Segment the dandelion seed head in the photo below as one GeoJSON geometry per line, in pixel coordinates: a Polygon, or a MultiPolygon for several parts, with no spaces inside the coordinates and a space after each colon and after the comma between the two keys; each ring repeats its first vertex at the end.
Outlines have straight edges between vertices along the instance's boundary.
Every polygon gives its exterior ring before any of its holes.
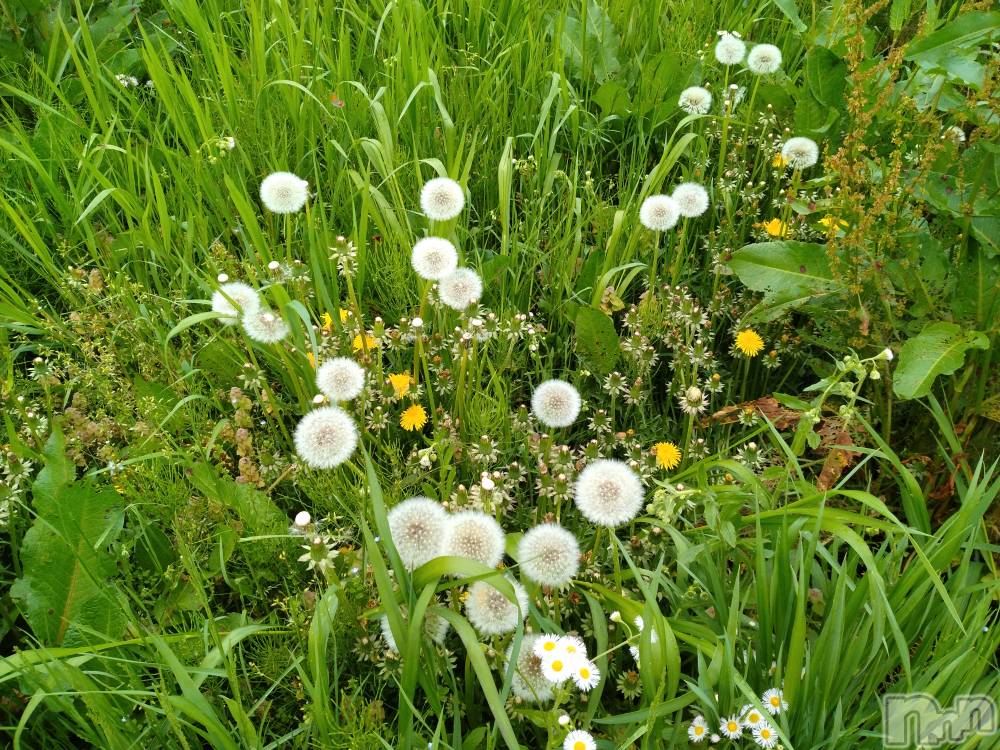
{"type": "Polygon", "coordinates": [[[682,109],[690,114],[705,114],[710,111],[712,102],[712,94],[706,89],[699,86],[693,86],[683,90],[680,95],[678,104],[682,109]]]}
{"type": "Polygon", "coordinates": [[[580,474],[576,482],[575,499],[576,505],[584,516],[592,522],[602,526],[615,527],[632,520],[640,510],[644,497],[644,493],[641,481],[636,473],[623,462],[615,459],[599,459],[588,465],[580,474]]]}
{"type": "Polygon", "coordinates": [[[769,44],[758,44],[753,47],[747,56],[747,66],[752,73],[759,75],[772,74],[781,68],[782,58],[781,50],[776,46],[769,44]]]}
{"type": "Polygon", "coordinates": [[[447,518],[447,514],[440,504],[429,498],[419,496],[407,499],[392,508],[388,515],[388,521],[390,536],[404,565],[411,570],[439,556],[443,547],[447,518]]]}
{"type": "Polygon", "coordinates": [[[458,311],[464,311],[470,306],[478,302],[482,295],[483,287],[481,278],[475,271],[469,268],[459,268],[440,280],[438,287],[441,300],[447,306],[458,311]]]}
{"type": "Polygon", "coordinates": [[[746,44],[734,34],[727,32],[722,34],[716,44],[714,52],[716,60],[720,63],[727,66],[738,64],[743,60],[746,53],[746,44]]]}
{"type": "Polygon", "coordinates": [[[574,422],[579,414],[581,406],[581,399],[578,390],[567,382],[559,379],[550,379],[538,385],[533,392],[531,401],[532,411],[541,423],[549,427],[556,428],[568,427],[574,422]]]}
{"type": "Polygon", "coordinates": [[[641,205],[639,215],[641,224],[652,231],[667,231],[676,225],[680,216],[680,210],[675,200],[667,195],[654,195],[646,198],[641,205]]]}
{"type": "Polygon", "coordinates": [[[290,332],[289,326],[281,316],[267,309],[261,308],[249,314],[245,313],[243,317],[243,328],[248,337],[259,343],[266,344],[278,343],[288,336],[290,332]]]}
{"type": "Polygon", "coordinates": [[[324,362],[316,371],[316,382],[318,389],[332,401],[337,402],[349,401],[360,395],[365,385],[365,371],[355,360],[345,357],[338,357],[324,362]]]}
{"type": "Polygon", "coordinates": [[[421,190],[420,202],[423,213],[429,218],[436,221],[445,221],[457,217],[464,208],[465,198],[464,192],[460,184],[454,180],[444,177],[430,179],[421,190]]]}
{"type": "Polygon", "coordinates": [[[697,183],[687,182],[677,185],[671,196],[676,204],[680,215],[686,217],[698,217],[705,213],[709,206],[709,197],[705,188],[697,183]]]}
{"type": "Polygon", "coordinates": [[[797,136],[787,140],[782,147],[781,155],[785,162],[794,169],[806,169],[816,164],[819,156],[819,148],[815,141],[807,137],[797,136]]]}
{"type": "Polygon", "coordinates": [[[451,515],[447,521],[442,554],[472,559],[490,567],[496,567],[503,559],[506,537],[504,531],[494,518],[484,513],[476,511],[465,511],[451,515]]]}
{"type": "MultiPolygon", "coordinates": [[[[536,645],[541,636],[526,634],[522,639],[511,684],[511,688],[515,695],[525,701],[531,703],[547,701],[553,697],[553,693],[551,685],[545,678],[542,672],[542,658],[537,653],[536,645]]],[[[513,643],[506,650],[506,663],[510,662],[513,650],[513,643]]]]}
{"type": "Polygon", "coordinates": [[[289,172],[275,172],[265,177],[260,186],[260,197],[263,204],[271,213],[282,214],[287,214],[296,212],[302,209],[308,197],[308,182],[289,172]]]}
{"type": "Polygon", "coordinates": [[[455,246],[448,240],[440,237],[426,237],[421,239],[414,245],[411,256],[411,264],[417,275],[424,279],[436,281],[442,279],[455,271],[457,267],[458,257],[455,246]]]}
{"type": "MultiPolygon", "coordinates": [[[[222,314],[221,322],[227,325],[232,325],[237,321],[241,313],[245,315],[254,313],[260,309],[261,303],[258,291],[243,282],[230,282],[222,284],[212,297],[212,311],[222,314]]],[[[220,280],[229,279],[225,274],[220,274],[220,280]]]]}
{"type": "Polygon", "coordinates": [[[518,544],[518,557],[522,572],[527,578],[542,585],[555,588],[564,586],[569,583],[579,570],[580,549],[576,537],[566,529],[554,523],[547,523],[534,527],[525,533],[518,544]]]}
{"type": "Polygon", "coordinates": [[[515,581],[508,579],[514,589],[516,604],[508,600],[506,596],[493,586],[485,581],[477,581],[470,586],[465,604],[466,613],[470,623],[482,635],[500,635],[513,631],[528,613],[529,599],[523,587],[515,581]]]}
{"type": "Polygon", "coordinates": [[[295,430],[294,442],[297,453],[310,468],[325,469],[333,468],[341,464],[351,456],[357,446],[358,438],[357,428],[349,415],[337,406],[326,406],[309,411],[300,421],[295,430]]]}

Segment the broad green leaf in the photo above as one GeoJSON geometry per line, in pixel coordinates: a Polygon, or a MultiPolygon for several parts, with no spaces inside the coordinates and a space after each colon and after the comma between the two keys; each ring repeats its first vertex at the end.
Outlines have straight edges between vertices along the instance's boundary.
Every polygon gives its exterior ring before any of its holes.
{"type": "Polygon", "coordinates": [[[192,467],[191,482],[208,497],[226,506],[238,515],[248,531],[253,534],[269,534],[280,533],[287,528],[287,518],[266,494],[248,485],[239,483],[227,477],[220,477],[213,467],[207,464],[201,463],[192,467]]]}
{"type": "Polygon", "coordinates": [[[935,379],[940,375],[950,375],[963,365],[966,351],[971,348],[986,349],[990,346],[988,337],[979,331],[962,329],[959,325],[948,322],[934,322],[926,325],[920,334],[908,340],[901,349],[897,366],[893,378],[893,389],[897,396],[903,399],[919,398],[927,395],[935,379]]]}
{"type": "Polygon", "coordinates": [[[806,54],[805,69],[806,80],[810,91],[817,101],[826,106],[841,109],[844,105],[844,93],[847,83],[847,63],[827,48],[821,47],[814,47],[806,54]]]}
{"type": "Polygon", "coordinates": [[[561,33],[558,42],[567,60],[579,77],[593,77],[598,83],[602,83],[620,71],[622,65],[619,59],[620,43],[614,25],[597,0],[588,0],[585,8],[586,16],[585,20],[581,18],[579,13],[568,14],[559,18],[553,14],[550,19],[548,34],[554,37],[561,24],[561,33]]]}
{"type": "Polygon", "coordinates": [[[575,317],[576,351],[581,360],[591,369],[602,376],[611,372],[618,360],[620,352],[620,342],[612,320],[609,316],[591,307],[581,307],[575,317]]]}
{"type": "Polygon", "coordinates": [[[62,452],[62,435],[55,432],[46,447],[47,462],[33,488],[37,517],[21,543],[22,577],[15,581],[11,593],[36,636],[46,645],[77,645],[119,637],[124,630],[124,614],[108,581],[116,572],[115,559],[104,547],[120,531],[122,522],[120,498],[114,490],[86,482],[72,483],[65,481],[68,462],[62,452]]]}
{"type": "Polygon", "coordinates": [[[765,293],[762,307],[754,317],[770,320],[784,312],[817,297],[842,290],[842,286],[832,278],[825,246],[817,244],[794,241],[776,241],[748,245],[735,252],[729,264],[732,269],[746,286],[755,291],[765,293]]]}
{"type": "Polygon", "coordinates": [[[981,45],[1000,36],[1000,11],[979,11],[960,15],[937,31],[916,40],[907,48],[905,59],[915,61],[922,64],[937,65],[954,54],[958,48],[981,45]]]}

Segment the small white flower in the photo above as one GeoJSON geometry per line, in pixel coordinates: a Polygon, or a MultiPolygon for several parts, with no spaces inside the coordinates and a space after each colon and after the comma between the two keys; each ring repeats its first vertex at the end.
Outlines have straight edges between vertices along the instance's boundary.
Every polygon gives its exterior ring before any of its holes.
{"type": "Polygon", "coordinates": [[[561,714],[558,718],[557,722],[561,726],[567,726],[571,721],[570,717],[566,714],[561,714]]]}
{"type": "Polygon", "coordinates": [[[621,613],[616,610],[610,614],[609,618],[611,621],[616,623],[621,622],[621,613]]]}
{"type": "Polygon", "coordinates": [[[729,739],[737,739],[741,737],[743,732],[743,725],[738,716],[734,715],[723,720],[720,726],[720,732],[729,739]]]}
{"type": "Polygon", "coordinates": [[[685,89],[681,92],[678,103],[681,108],[690,114],[705,114],[710,111],[712,102],[712,94],[706,89],[699,86],[694,86],[685,89]]]}
{"type": "Polygon", "coordinates": [[[678,184],[671,196],[675,202],[681,215],[690,218],[701,216],[709,208],[709,197],[707,191],[702,185],[691,182],[678,184]]]}
{"type": "Polygon", "coordinates": [[[219,275],[218,273],[217,279],[220,284],[227,282],[228,282],[229,278],[228,274],[224,273],[220,273],[219,275]]]}
{"type": "MultiPolygon", "coordinates": [[[[222,286],[212,295],[212,311],[222,314],[220,321],[227,325],[232,325],[237,321],[241,313],[248,315],[256,312],[262,307],[258,292],[247,284],[240,282],[222,283],[222,286]]],[[[228,281],[228,276],[224,274],[219,274],[219,282],[228,281]]]]}
{"type": "Polygon", "coordinates": [[[355,450],[358,440],[358,433],[354,422],[346,412],[334,405],[311,410],[300,421],[295,431],[294,440],[297,453],[309,467],[319,469],[327,469],[336,467],[348,459],[355,450]]]}
{"type": "Polygon", "coordinates": [[[714,53],[718,62],[728,66],[740,63],[744,58],[746,51],[746,44],[734,34],[726,32],[721,35],[715,47],[714,53]]]}
{"type": "Polygon", "coordinates": [[[423,322],[422,318],[418,317],[414,317],[410,322],[411,327],[417,329],[423,327],[423,322]]]}
{"type": "Polygon", "coordinates": [[[946,129],[942,135],[942,139],[948,138],[957,145],[963,144],[966,140],[966,135],[964,131],[961,127],[954,125],[946,129]]]}
{"type": "Polygon", "coordinates": [[[667,231],[676,225],[680,216],[680,210],[674,199],[666,195],[654,195],[645,199],[641,205],[639,215],[641,224],[652,231],[667,231]]]}
{"type": "Polygon", "coordinates": [[[482,295],[483,287],[481,278],[475,271],[469,268],[459,268],[440,280],[438,287],[441,301],[447,306],[458,311],[464,311],[470,306],[478,302],[482,295]]]}
{"type": "Polygon", "coordinates": [[[559,648],[559,643],[561,636],[548,634],[541,634],[534,642],[533,646],[535,654],[541,658],[544,658],[557,652],[559,648]]]}
{"type": "Polygon", "coordinates": [[[766,748],[773,748],[777,743],[779,738],[775,730],[765,722],[752,729],[752,736],[754,741],[758,746],[766,748]]]}
{"type": "Polygon", "coordinates": [[[582,514],[590,521],[603,526],[612,527],[618,526],[633,519],[641,509],[644,498],[644,493],[641,481],[637,474],[623,462],[611,459],[598,459],[587,466],[579,475],[575,489],[575,502],[582,514]]]}
{"type": "Polygon", "coordinates": [[[457,267],[458,257],[456,248],[449,240],[438,237],[426,237],[421,239],[414,245],[411,256],[411,264],[417,275],[426,280],[436,281],[442,279],[455,271],[457,267]]]}
{"type": "Polygon", "coordinates": [[[546,679],[553,684],[561,684],[572,677],[572,657],[569,656],[557,650],[554,654],[550,654],[542,658],[542,672],[546,679]]]}
{"type": "Polygon", "coordinates": [[[571,635],[567,635],[560,638],[558,644],[559,649],[568,656],[576,658],[587,658],[587,651],[585,643],[579,637],[571,635]]]}
{"type": "Polygon", "coordinates": [[[365,385],[365,370],[355,360],[345,357],[338,357],[325,362],[316,371],[316,382],[318,389],[333,402],[340,402],[349,401],[360,395],[365,385]]]}
{"type": "Polygon", "coordinates": [[[272,260],[267,266],[269,270],[275,271],[279,269],[281,264],[276,260],[272,260]]]}
{"type": "Polygon", "coordinates": [[[890,347],[885,347],[880,354],[876,356],[876,359],[882,359],[887,361],[891,361],[894,359],[894,355],[890,347]]]}
{"type": "Polygon", "coordinates": [[[250,313],[244,313],[243,320],[243,328],[247,335],[256,342],[264,344],[272,344],[280,342],[290,334],[290,328],[281,316],[267,309],[260,309],[250,313]]]}
{"type": "Polygon", "coordinates": [[[445,221],[454,218],[460,214],[465,204],[465,197],[464,192],[460,184],[454,180],[444,177],[430,179],[421,190],[420,202],[422,210],[428,218],[438,221],[445,221]]]}
{"type": "Polygon", "coordinates": [[[581,406],[581,399],[578,390],[567,382],[559,379],[550,379],[538,385],[533,392],[531,401],[532,411],[535,415],[545,426],[556,428],[568,427],[577,419],[581,406]]]}
{"type": "Polygon", "coordinates": [[[260,188],[260,197],[263,204],[269,211],[279,214],[293,213],[302,209],[308,197],[308,182],[289,172],[276,172],[267,176],[262,182],[260,188]]]}
{"type": "Polygon", "coordinates": [[[773,73],[780,69],[782,61],[782,55],[779,48],[770,44],[758,44],[752,48],[747,57],[747,66],[753,74],[761,75],[773,73]]]}
{"type": "Polygon", "coordinates": [[[742,722],[746,728],[752,729],[766,722],[765,716],[753,706],[748,704],[741,708],[740,715],[742,718],[742,722]]]}
{"type": "Polygon", "coordinates": [[[707,723],[703,716],[699,715],[692,722],[688,728],[688,736],[692,743],[699,743],[706,739],[709,733],[707,723]]]}
{"type": "Polygon", "coordinates": [[[806,169],[816,164],[819,156],[819,149],[814,140],[800,136],[791,138],[782,145],[781,154],[786,163],[794,169],[806,169]]]}
{"type": "Polygon", "coordinates": [[[388,522],[391,539],[406,569],[412,570],[440,555],[446,531],[447,514],[440,504],[429,498],[420,496],[405,500],[391,509],[388,514],[388,522]]]}
{"type": "Polygon", "coordinates": [[[542,585],[556,588],[567,585],[579,570],[580,549],[577,539],[571,532],[556,524],[542,524],[527,531],[518,543],[518,556],[523,576],[542,585]]]}
{"type": "Polygon", "coordinates": [[[780,714],[788,708],[788,703],[784,700],[782,691],[777,688],[771,688],[762,694],[761,701],[767,711],[772,715],[780,714]]]}
{"type": "Polygon", "coordinates": [[[311,514],[307,511],[299,511],[294,518],[293,522],[296,527],[301,528],[308,526],[311,522],[311,514]]]}
{"type": "Polygon", "coordinates": [[[587,692],[596,686],[600,680],[600,670],[594,663],[585,658],[578,658],[573,661],[572,668],[572,678],[577,688],[582,691],[587,692]]]}
{"type": "Polygon", "coordinates": [[[563,750],[596,750],[596,742],[591,734],[583,730],[575,730],[568,733],[563,743],[563,750]]]}

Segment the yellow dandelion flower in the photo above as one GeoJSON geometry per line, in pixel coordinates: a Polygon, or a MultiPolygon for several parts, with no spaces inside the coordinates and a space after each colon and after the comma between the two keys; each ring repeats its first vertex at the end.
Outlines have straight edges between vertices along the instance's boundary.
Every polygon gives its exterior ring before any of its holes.
{"type": "Polygon", "coordinates": [[[349,316],[348,310],[342,308],[338,308],[340,323],[346,323],[349,316]]]}
{"type": "Polygon", "coordinates": [[[776,218],[775,218],[761,224],[769,236],[782,238],[787,237],[789,233],[789,229],[786,223],[776,218]]]}
{"type": "Polygon", "coordinates": [[[332,330],[333,322],[332,316],[328,312],[324,312],[321,317],[322,325],[322,330],[328,332],[332,330]]]}
{"type": "Polygon", "coordinates": [[[421,430],[425,425],[427,421],[427,414],[424,408],[419,404],[413,404],[402,413],[400,420],[400,425],[404,430],[411,431],[421,430]]]}
{"type": "Polygon", "coordinates": [[[834,235],[837,231],[845,228],[848,226],[848,222],[838,217],[829,214],[819,220],[819,223],[826,228],[829,234],[834,235]]]}
{"type": "Polygon", "coordinates": [[[671,470],[677,467],[680,463],[682,455],[678,447],[672,442],[658,442],[652,447],[655,453],[657,465],[661,468],[671,470]]]}
{"type": "Polygon", "coordinates": [[[735,347],[744,355],[750,357],[755,357],[763,350],[764,346],[763,338],[753,329],[744,329],[737,334],[735,343],[735,347]]]}
{"type": "Polygon", "coordinates": [[[365,334],[363,339],[361,333],[353,338],[352,346],[354,351],[371,350],[376,347],[376,341],[372,336],[365,334]]]}
{"type": "Polygon", "coordinates": [[[306,352],[306,356],[312,368],[315,369],[316,365],[316,360],[314,354],[311,352],[306,352]]]}
{"type": "Polygon", "coordinates": [[[396,373],[388,375],[388,379],[393,388],[397,398],[401,398],[408,394],[413,381],[412,376],[408,373],[396,373]]]}
{"type": "Polygon", "coordinates": [[[780,152],[779,152],[774,155],[771,163],[773,167],[778,168],[783,168],[787,166],[787,162],[780,152]]]}

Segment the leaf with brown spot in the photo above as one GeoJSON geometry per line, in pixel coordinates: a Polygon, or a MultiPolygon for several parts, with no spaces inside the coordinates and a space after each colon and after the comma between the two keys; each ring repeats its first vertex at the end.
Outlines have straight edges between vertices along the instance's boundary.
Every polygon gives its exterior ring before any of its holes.
{"type": "Polygon", "coordinates": [[[817,488],[822,491],[826,491],[835,485],[846,469],[850,467],[861,454],[848,448],[835,446],[851,446],[855,444],[849,431],[840,419],[826,419],[818,431],[821,439],[820,451],[827,449],[826,457],[820,474],[817,480],[817,488]]]}
{"type": "Polygon", "coordinates": [[[749,411],[754,411],[768,419],[778,430],[787,429],[797,424],[803,412],[783,407],[774,397],[767,396],[754,400],[723,408],[702,420],[702,427],[711,424],[731,424],[739,421],[741,413],[749,411]]]}

